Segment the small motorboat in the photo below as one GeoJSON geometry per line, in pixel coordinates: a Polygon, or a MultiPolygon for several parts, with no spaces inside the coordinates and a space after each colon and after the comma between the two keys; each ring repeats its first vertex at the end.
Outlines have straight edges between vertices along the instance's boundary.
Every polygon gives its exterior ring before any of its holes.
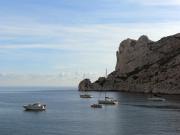
{"type": "Polygon", "coordinates": [[[149,96],[148,100],[153,101],[166,101],[166,99],[158,95],[154,95],[150,97],[149,96]]]}
{"type": "Polygon", "coordinates": [[[91,107],[94,108],[102,108],[103,107],[102,104],[92,104],[91,107]]]}
{"type": "Polygon", "coordinates": [[[46,110],[46,105],[39,103],[33,103],[35,104],[30,104],[22,106],[26,109],[24,110],[31,111],[42,111],[46,110]]]}
{"type": "Polygon", "coordinates": [[[82,94],[81,93],[80,98],[92,98],[93,96],[89,94],[82,94]]]}
{"type": "Polygon", "coordinates": [[[148,98],[148,100],[153,101],[166,101],[166,99],[165,98],[157,97],[152,97],[148,98]]]}
{"type": "Polygon", "coordinates": [[[113,97],[110,97],[106,96],[105,99],[113,99],[113,97]]]}
{"type": "Polygon", "coordinates": [[[108,97],[108,99],[106,96],[104,100],[98,100],[98,103],[101,104],[112,105],[114,105],[118,104],[118,101],[108,97]]]}

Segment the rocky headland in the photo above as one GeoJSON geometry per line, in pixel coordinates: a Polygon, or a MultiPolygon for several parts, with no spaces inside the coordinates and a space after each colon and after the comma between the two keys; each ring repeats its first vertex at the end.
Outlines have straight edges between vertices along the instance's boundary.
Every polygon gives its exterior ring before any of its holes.
{"type": "Polygon", "coordinates": [[[79,91],[110,90],[122,91],[133,92],[153,93],[174,94],[180,94],[180,34],[176,34],[171,36],[165,37],[156,42],[152,41],[146,36],[141,36],[138,40],[130,39],[129,38],[125,40],[120,43],[119,49],[116,53],[117,59],[115,70],[106,77],[99,77],[98,81],[92,82],[88,79],[82,80],[79,84],[79,91]]]}

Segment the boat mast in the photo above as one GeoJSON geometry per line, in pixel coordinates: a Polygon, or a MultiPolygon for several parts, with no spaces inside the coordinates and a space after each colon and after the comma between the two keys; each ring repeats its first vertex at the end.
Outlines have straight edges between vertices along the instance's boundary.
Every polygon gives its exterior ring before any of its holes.
{"type": "MultiPolygon", "coordinates": [[[[105,78],[107,78],[107,67],[105,73],[105,78]]],[[[105,101],[106,99],[106,90],[105,92],[105,101]]]]}
{"type": "Polygon", "coordinates": [[[106,67],[106,72],[105,76],[107,79],[107,69],[106,67]]]}

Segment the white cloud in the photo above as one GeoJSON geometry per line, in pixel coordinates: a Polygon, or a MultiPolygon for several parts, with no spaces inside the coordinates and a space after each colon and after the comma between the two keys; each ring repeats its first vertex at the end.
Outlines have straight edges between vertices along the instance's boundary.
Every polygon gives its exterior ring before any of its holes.
{"type": "MultiPolygon", "coordinates": [[[[120,41],[128,37],[135,38],[143,34],[147,34],[151,38],[154,40],[158,40],[160,37],[176,33],[178,33],[180,30],[179,26],[180,22],[168,22],[164,23],[131,23],[109,24],[104,24],[100,25],[98,24],[90,25],[74,26],[70,27],[64,26],[56,26],[56,29],[53,25],[42,26],[38,29],[39,25],[38,24],[26,29],[25,26],[21,32],[22,27],[16,27],[15,29],[7,26],[3,28],[5,30],[3,31],[2,32],[0,28],[0,35],[6,35],[10,37],[11,38],[10,34],[14,34],[20,41],[21,36],[27,35],[28,36],[29,34],[34,37],[40,36],[42,38],[46,39],[46,37],[53,37],[57,39],[56,43],[51,43],[51,41],[47,41],[47,43],[42,43],[39,41],[37,41],[41,43],[36,43],[6,44],[0,43],[0,48],[2,49],[31,48],[37,48],[56,49],[73,50],[78,51],[76,50],[87,51],[96,51],[94,50],[103,51],[116,50],[120,41]],[[5,32],[10,31],[7,33],[5,32]]],[[[11,40],[16,40],[15,38],[11,40]]]]}
{"type": "Polygon", "coordinates": [[[179,21],[175,22],[171,22],[161,23],[130,23],[108,24],[94,24],[88,25],[84,24],[80,26],[69,26],[55,25],[45,24],[33,23],[27,27],[26,25],[21,25],[16,24],[12,25],[4,25],[6,24],[0,26],[0,35],[9,39],[16,40],[16,38],[20,39],[24,36],[30,37],[40,37],[46,39],[47,37],[51,37],[57,39],[55,43],[47,40],[47,43],[36,43],[6,44],[0,43],[0,51],[4,51],[2,57],[7,58],[4,56],[9,56],[13,54],[13,57],[27,60],[31,59],[36,60],[40,56],[39,51],[36,55],[34,52],[23,52],[23,49],[52,49],[54,50],[61,49],[68,51],[75,51],[76,53],[69,56],[69,64],[63,63],[64,62],[61,54],[52,57],[53,53],[49,55],[40,55],[43,57],[39,60],[45,59],[49,59],[49,61],[55,61],[60,64],[54,65],[52,66],[56,66],[56,72],[53,72],[53,74],[20,74],[16,73],[12,74],[8,73],[4,75],[1,75],[0,85],[51,85],[68,86],[70,85],[77,86],[78,82],[83,78],[83,74],[85,73],[87,78],[89,78],[94,81],[98,76],[102,76],[106,67],[108,67],[109,72],[113,71],[116,62],[115,55],[115,51],[118,49],[120,41],[121,41],[127,38],[132,38],[137,39],[141,35],[147,34],[151,40],[157,40],[164,36],[166,36],[180,32],[179,21]],[[56,65],[64,65],[63,69],[56,65]],[[13,50],[20,50],[20,53],[15,51],[13,50]],[[74,67],[70,69],[66,69],[69,67],[74,67]],[[75,66],[71,66],[75,63],[75,66]],[[9,55],[4,55],[7,53],[9,55]]]}
{"type": "Polygon", "coordinates": [[[103,75],[106,67],[109,72],[113,71],[116,61],[115,51],[117,50],[121,41],[127,38],[137,39],[141,35],[148,35],[150,39],[157,40],[163,37],[180,32],[180,22],[177,16],[178,11],[175,9],[171,10],[164,8],[155,8],[151,9],[151,6],[180,6],[180,0],[129,0],[125,1],[113,0],[102,0],[102,5],[96,10],[92,12],[85,12],[74,17],[67,15],[67,12],[60,12],[61,8],[54,12],[55,8],[48,10],[45,7],[44,10],[50,14],[52,14],[52,10],[54,15],[44,16],[44,11],[40,9],[43,14],[33,16],[26,14],[9,13],[5,14],[0,17],[0,59],[1,63],[0,72],[0,85],[77,85],[79,81],[83,78],[83,74],[85,73],[87,78],[94,80],[103,75]],[[133,2],[129,5],[137,6],[136,3],[144,6],[139,8],[126,6],[121,9],[119,4],[130,4],[126,1],[133,2]],[[64,25],[66,18],[73,19],[66,25],[64,25]],[[74,18],[77,23],[72,24],[74,18]],[[64,14],[63,17],[58,14],[64,14]],[[58,21],[54,22],[57,18],[58,21]],[[62,19],[63,22],[59,21],[62,19]]]}

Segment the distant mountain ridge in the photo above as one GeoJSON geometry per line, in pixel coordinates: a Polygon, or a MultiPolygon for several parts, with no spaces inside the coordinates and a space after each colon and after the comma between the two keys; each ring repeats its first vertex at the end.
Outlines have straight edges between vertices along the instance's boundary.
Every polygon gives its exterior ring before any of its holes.
{"type": "Polygon", "coordinates": [[[79,84],[79,91],[90,90],[112,90],[123,91],[136,92],[153,93],[176,94],[180,94],[180,34],[176,34],[171,36],[165,37],[156,42],[151,41],[147,36],[143,35],[137,40],[131,39],[127,39],[121,42],[118,51],[116,52],[117,60],[115,71],[114,71],[107,76],[107,78],[101,77],[96,81],[92,83],[89,79],[82,80],[79,84]]]}

